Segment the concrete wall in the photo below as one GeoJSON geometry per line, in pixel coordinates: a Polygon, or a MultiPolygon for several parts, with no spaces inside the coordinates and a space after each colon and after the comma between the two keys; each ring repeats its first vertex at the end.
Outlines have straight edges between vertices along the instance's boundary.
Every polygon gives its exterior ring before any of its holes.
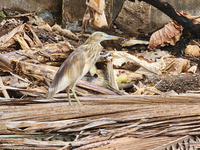
{"type": "Polygon", "coordinates": [[[30,12],[33,11],[38,11],[36,12],[41,11],[47,9],[51,11],[52,12],[57,12],[61,11],[62,5],[62,0],[0,0],[0,10],[4,7],[9,8],[13,8],[14,10],[18,10],[30,12]]]}
{"type": "MultiPolygon", "coordinates": [[[[184,12],[189,13],[192,15],[194,15],[199,16],[200,14],[200,0],[163,0],[167,2],[171,5],[178,11],[179,11],[179,12],[183,10],[184,12]]],[[[161,27],[166,23],[168,22],[170,18],[159,10],[152,6],[151,5],[150,17],[151,29],[156,28],[154,27],[158,28],[161,27]]]]}
{"type": "MultiPolygon", "coordinates": [[[[120,13],[115,21],[115,24],[123,31],[131,35],[135,35],[139,32],[143,32],[145,33],[154,31],[159,28],[164,26],[165,24],[169,22],[170,18],[166,15],[156,8],[148,4],[143,1],[139,2],[138,0],[135,0],[135,2],[131,2],[127,0],[126,0],[120,13]]],[[[165,1],[172,5],[176,10],[181,11],[183,10],[184,12],[189,13],[192,15],[200,15],[200,0],[163,0],[165,1]]]]}
{"type": "MultiPolygon", "coordinates": [[[[105,9],[107,20],[110,25],[115,19],[114,23],[122,29],[126,30],[129,32],[148,32],[156,29],[161,27],[169,21],[169,17],[163,13],[152,6],[149,5],[142,1],[142,2],[135,0],[135,3],[127,0],[106,0],[106,11],[105,9]],[[121,13],[118,15],[119,11],[121,13]],[[116,16],[118,18],[115,20],[116,16]],[[122,5],[123,9],[121,10],[122,5]]],[[[0,11],[3,7],[12,8],[15,10],[22,10],[28,12],[34,11],[38,12],[47,9],[54,13],[54,12],[59,13],[63,13],[62,17],[64,23],[68,21],[70,25],[70,23],[77,25],[81,22],[86,8],[85,0],[0,0],[0,11]],[[66,17],[69,19],[67,21],[66,17]]],[[[183,10],[187,13],[194,15],[200,15],[200,0],[163,0],[166,1],[179,11],[183,10]]]]}

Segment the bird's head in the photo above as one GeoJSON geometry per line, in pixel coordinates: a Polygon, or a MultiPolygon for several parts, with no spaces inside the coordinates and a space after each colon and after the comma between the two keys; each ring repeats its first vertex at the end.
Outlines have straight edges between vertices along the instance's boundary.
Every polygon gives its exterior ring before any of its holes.
{"type": "Polygon", "coordinates": [[[94,32],[88,39],[88,43],[89,41],[92,42],[99,42],[100,44],[101,41],[108,40],[113,40],[124,39],[124,38],[116,36],[109,35],[103,32],[94,32]]]}

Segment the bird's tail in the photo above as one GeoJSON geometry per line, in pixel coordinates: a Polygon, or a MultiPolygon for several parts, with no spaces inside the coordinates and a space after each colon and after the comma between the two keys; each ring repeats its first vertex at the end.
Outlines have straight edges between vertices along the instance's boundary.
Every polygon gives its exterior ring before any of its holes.
{"type": "Polygon", "coordinates": [[[56,90],[53,88],[49,87],[49,88],[46,94],[46,99],[50,99],[54,97],[53,96],[56,94],[56,90]]]}

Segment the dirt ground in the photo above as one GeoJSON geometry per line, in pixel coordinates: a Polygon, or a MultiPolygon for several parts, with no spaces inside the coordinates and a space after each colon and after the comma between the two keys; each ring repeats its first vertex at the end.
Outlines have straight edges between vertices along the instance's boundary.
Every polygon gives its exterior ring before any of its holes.
{"type": "Polygon", "coordinates": [[[153,86],[154,85],[161,80],[163,81],[157,86],[158,90],[159,90],[163,92],[168,92],[172,90],[173,90],[178,93],[185,93],[185,92],[190,90],[195,91],[199,91],[200,89],[200,74],[198,73],[194,74],[187,74],[173,75],[155,76],[151,78],[148,78],[147,81],[144,82],[145,85],[149,85],[153,86]]]}

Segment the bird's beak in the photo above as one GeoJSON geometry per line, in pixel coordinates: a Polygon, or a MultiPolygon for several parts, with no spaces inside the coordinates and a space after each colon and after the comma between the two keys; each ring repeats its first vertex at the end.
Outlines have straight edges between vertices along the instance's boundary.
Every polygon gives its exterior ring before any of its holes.
{"type": "Polygon", "coordinates": [[[123,39],[124,41],[124,38],[122,37],[114,36],[110,35],[107,35],[104,37],[108,40],[114,40],[123,39]]]}

